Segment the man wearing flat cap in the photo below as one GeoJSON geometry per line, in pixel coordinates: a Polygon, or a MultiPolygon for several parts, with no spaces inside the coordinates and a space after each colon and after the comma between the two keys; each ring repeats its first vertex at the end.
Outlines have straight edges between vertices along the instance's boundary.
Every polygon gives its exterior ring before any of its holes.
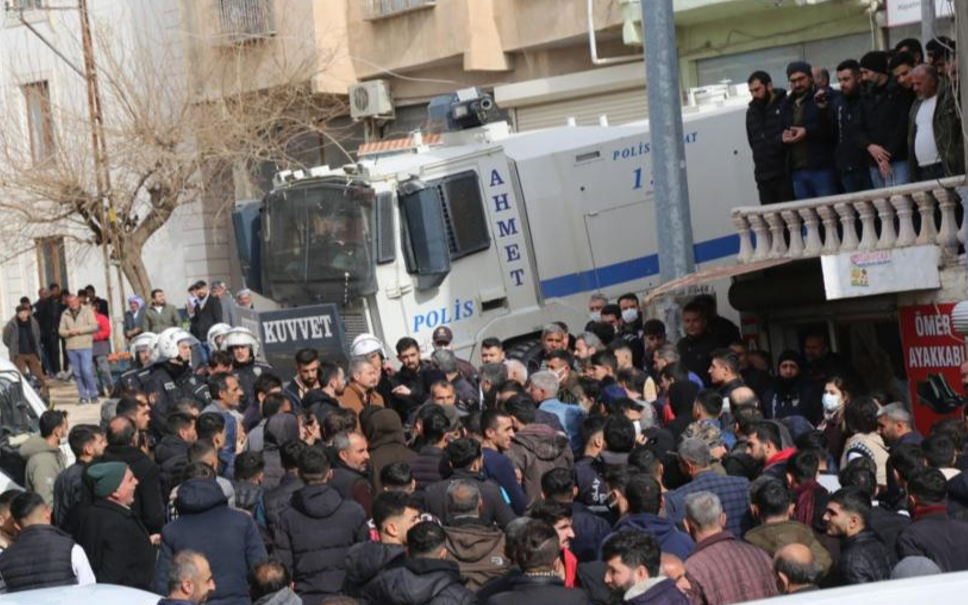
{"type": "Polygon", "coordinates": [[[91,487],[95,500],[83,516],[77,541],[84,548],[98,582],[128,586],[148,590],[152,582],[155,560],[155,553],[149,534],[131,508],[138,481],[128,466],[121,462],[102,462],[90,466],[85,470],[84,480],[91,487]]]}
{"type": "Polygon", "coordinates": [[[864,55],[860,61],[860,71],[864,89],[858,127],[858,143],[869,155],[868,161],[872,183],[875,188],[901,185],[911,182],[911,173],[908,158],[907,138],[909,111],[914,99],[914,93],[906,89],[889,73],[887,52],[873,51],[864,55]]]}
{"type": "Polygon", "coordinates": [[[826,89],[818,88],[813,81],[811,65],[803,61],[795,61],[786,68],[791,92],[785,99],[781,108],[781,119],[783,126],[781,140],[787,150],[787,161],[795,197],[799,200],[834,195],[838,192],[835,167],[836,123],[831,106],[831,93],[826,89]]]}

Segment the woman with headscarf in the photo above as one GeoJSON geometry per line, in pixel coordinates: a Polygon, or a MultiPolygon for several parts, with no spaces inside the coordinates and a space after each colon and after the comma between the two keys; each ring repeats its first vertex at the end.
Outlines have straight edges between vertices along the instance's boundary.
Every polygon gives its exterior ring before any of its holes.
{"type": "Polygon", "coordinates": [[[142,332],[141,322],[145,305],[143,299],[136,295],[126,297],[130,309],[125,312],[123,326],[125,338],[129,341],[142,332]]]}

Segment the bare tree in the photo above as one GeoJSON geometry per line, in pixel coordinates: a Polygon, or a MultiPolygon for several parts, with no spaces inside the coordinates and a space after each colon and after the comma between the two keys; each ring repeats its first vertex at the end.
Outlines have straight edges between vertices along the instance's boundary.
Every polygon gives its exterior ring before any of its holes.
{"type": "MultiPolygon", "coordinates": [[[[47,118],[53,126],[54,139],[40,156],[25,128],[0,127],[0,233],[6,244],[3,253],[9,258],[33,247],[36,237],[61,236],[100,246],[106,237],[110,254],[136,292],[146,295],[152,287],[142,254],[147,242],[183,206],[204,201],[207,208],[227,210],[240,179],[259,184],[267,162],[279,169],[304,167],[307,139],[318,148],[332,136],[326,126],[331,119],[346,113],[342,97],[314,93],[312,79],[326,76],[327,59],[314,52],[297,61],[275,59],[266,71],[273,74],[272,85],[255,91],[242,80],[251,75],[235,69],[247,47],[224,47],[203,69],[193,66],[190,74],[182,72],[179,60],[115,37],[108,25],[98,24],[95,48],[105,116],[104,127],[111,183],[103,201],[97,195],[87,105],[72,102],[52,103],[47,118]],[[221,91],[201,99],[193,82],[216,82],[221,91]]],[[[4,124],[23,123],[22,116],[6,115],[4,124]]]]}

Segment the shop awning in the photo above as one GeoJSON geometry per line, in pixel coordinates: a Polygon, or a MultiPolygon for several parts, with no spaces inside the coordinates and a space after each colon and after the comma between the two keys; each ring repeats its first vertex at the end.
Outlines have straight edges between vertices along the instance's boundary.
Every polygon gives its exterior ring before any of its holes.
{"type": "Polygon", "coordinates": [[[698,285],[717,280],[735,277],[768,269],[803,259],[791,258],[781,258],[742,264],[721,265],[693,273],[666,283],[650,291],[644,298],[644,303],[647,304],[662,296],[680,289],[698,285]]]}

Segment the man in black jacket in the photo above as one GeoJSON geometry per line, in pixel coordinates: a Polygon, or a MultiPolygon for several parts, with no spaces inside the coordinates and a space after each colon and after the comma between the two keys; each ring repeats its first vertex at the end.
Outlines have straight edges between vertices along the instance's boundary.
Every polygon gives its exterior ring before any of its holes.
{"type": "Polygon", "coordinates": [[[578,489],[575,483],[575,473],[569,469],[561,468],[556,468],[546,472],[541,479],[542,494],[544,498],[553,500],[572,506],[572,526],[575,536],[572,540],[570,549],[580,563],[597,560],[599,548],[604,539],[611,533],[611,526],[605,519],[591,512],[586,505],[576,500],[578,489]]]}
{"type": "Polygon", "coordinates": [[[386,491],[379,494],[373,504],[373,525],[379,534],[379,542],[367,541],[353,545],[347,555],[347,572],[342,591],[348,596],[359,599],[368,585],[384,571],[402,563],[405,552],[407,535],[410,529],[419,522],[421,515],[419,505],[411,495],[404,491],[386,491]]]}
{"type": "Polygon", "coordinates": [[[417,603],[424,605],[475,605],[477,600],[473,592],[465,587],[458,564],[446,559],[445,532],[440,526],[432,522],[421,522],[412,527],[407,534],[408,555],[402,564],[382,573],[366,587],[362,599],[364,603],[392,605],[409,605],[417,603]]]}
{"type": "Polygon", "coordinates": [[[761,204],[765,205],[789,201],[793,199],[793,193],[786,167],[786,150],[780,139],[782,131],[780,109],[787,92],[781,88],[774,88],[770,75],[763,71],[756,71],[748,79],[749,90],[752,97],[746,116],[746,130],[754,161],[754,174],[761,204]]]}
{"type": "Polygon", "coordinates": [[[151,585],[155,561],[155,552],[148,533],[131,507],[134,502],[138,480],[126,464],[119,462],[105,462],[89,466],[85,473],[93,485],[94,504],[87,510],[82,521],[77,541],[84,548],[98,582],[132,587],[148,590],[151,585]]]}
{"type": "Polygon", "coordinates": [[[116,461],[125,463],[131,470],[137,479],[137,486],[132,510],[144,525],[150,534],[160,533],[165,521],[165,506],[162,498],[159,468],[154,461],[136,446],[137,431],[131,420],[123,416],[117,416],[109,422],[107,433],[107,445],[102,459],[106,462],[116,461]]]}
{"type": "Polygon", "coordinates": [[[362,506],[368,517],[372,515],[372,501],[373,497],[372,488],[369,477],[369,456],[366,437],[357,432],[343,432],[334,437],[331,450],[335,455],[333,467],[329,485],[339,493],[342,498],[354,500],[362,506]]]}
{"type": "MultiPolygon", "coordinates": [[[[202,345],[202,349],[207,353],[208,345],[207,335],[209,331],[215,324],[223,322],[222,307],[219,297],[209,292],[207,282],[200,280],[193,285],[196,300],[190,320],[190,331],[202,345]]],[[[202,361],[207,361],[207,354],[202,361]]]]}
{"type": "Polygon", "coordinates": [[[811,65],[802,61],[795,61],[786,68],[792,93],[786,97],[781,107],[782,131],[780,139],[788,151],[788,166],[795,196],[798,200],[829,196],[837,193],[834,154],[836,140],[835,123],[831,116],[830,104],[832,100],[829,92],[816,86],[813,80],[811,65]]]}
{"type": "Polygon", "coordinates": [[[443,373],[421,360],[419,344],[413,338],[403,337],[396,344],[397,357],[401,364],[401,368],[391,379],[392,395],[388,405],[398,413],[402,419],[408,418],[411,412],[426,402],[430,394],[430,386],[435,382],[445,378],[443,373]]]}
{"type": "Polygon", "coordinates": [[[899,560],[909,556],[924,556],[934,561],[943,572],[960,571],[968,570],[968,523],[949,518],[945,501],[946,495],[946,480],[940,470],[928,468],[919,472],[907,482],[907,487],[909,509],[912,513],[912,523],[902,531],[897,540],[897,554],[899,560]]]}
{"type": "Polygon", "coordinates": [[[445,447],[445,454],[454,470],[449,478],[429,485],[424,492],[426,511],[440,519],[446,524],[451,520],[446,514],[446,490],[454,480],[465,480],[475,483],[480,491],[483,505],[480,517],[481,522],[487,524],[494,523],[503,530],[516,516],[506,501],[498,484],[490,480],[485,480],[482,473],[483,465],[483,457],[480,441],[468,438],[453,440],[445,447]]]}
{"type": "Polygon", "coordinates": [[[81,501],[83,488],[82,479],[84,470],[95,460],[102,456],[107,444],[103,433],[100,428],[94,425],[75,425],[70,431],[68,438],[69,445],[77,461],[59,474],[55,482],[53,492],[54,496],[53,509],[54,520],[57,526],[69,532],[76,527],[72,524],[80,521],[76,517],[72,519],[73,523],[68,525],[69,512],[81,501]]]}
{"type": "Polygon", "coordinates": [[[865,92],[860,105],[860,122],[858,126],[858,144],[869,154],[868,163],[872,184],[876,188],[906,184],[912,181],[908,161],[907,135],[909,111],[914,99],[913,93],[903,87],[889,74],[887,53],[880,51],[871,51],[863,56],[860,62],[861,79],[864,83],[865,92]]]}
{"type": "Polygon", "coordinates": [[[859,143],[857,130],[859,119],[861,96],[860,64],[853,58],[840,63],[836,70],[837,79],[840,85],[840,94],[834,97],[834,108],[837,125],[836,165],[841,184],[845,192],[849,193],[867,190],[872,187],[868,165],[868,155],[859,143]]]}
{"type": "Polygon", "coordinates": [[[685,334],[677,343],[677,347],[681,361],[689,371],[695,374],[707,385],[711,384],[708,372],[711,362],[713,351],[719,348],[719,344],[715,336],[709,327],[707,310],[699,303],[693,301],[683,306],[683,327],[685,334]]]}
{"type": "Polygon", "coordinates": [[[590,602],[584,591],[566,588],[563,583],[563,564],[560,556],[561,548],[556,530],[545,522],[539,521],[531,521],[524,526],[516,542],[514,557],[522,573],[514,577],[508,591],[495,594],[487,599],[484,605],[514,605],[518,603],[527,603],[531,605],[586,605],[590,602]]]}
{"type": "Polygon", "coordinates": [[[327,482],[330,475],[330,466],[326,454],[319,449],[311,448],[303,452],[299,461],[299,474],[305,486],[293,494],[290,507],[281,514],[278,526],[274,530],[275,555],[292,571],[297,593],[303,597],[305,605],[317,605],[329,596],[340,594],[345,580],[348,550],[355,544],[368,539],[367,515],[359,504],[349,499],[345,500],[327,482]]]}
{"type": "Polygon", "coordinates": [[[839,538],[840,542],[840,556],[831,582],[837,585],[850,585],[882,581],[890,578],[892,562],[885,546],[874,532],[869,529],[871,503],[867,494],[859,488],[847,487],[837,491],[830,498],[823,516],[828,535],[839,538]]]}

